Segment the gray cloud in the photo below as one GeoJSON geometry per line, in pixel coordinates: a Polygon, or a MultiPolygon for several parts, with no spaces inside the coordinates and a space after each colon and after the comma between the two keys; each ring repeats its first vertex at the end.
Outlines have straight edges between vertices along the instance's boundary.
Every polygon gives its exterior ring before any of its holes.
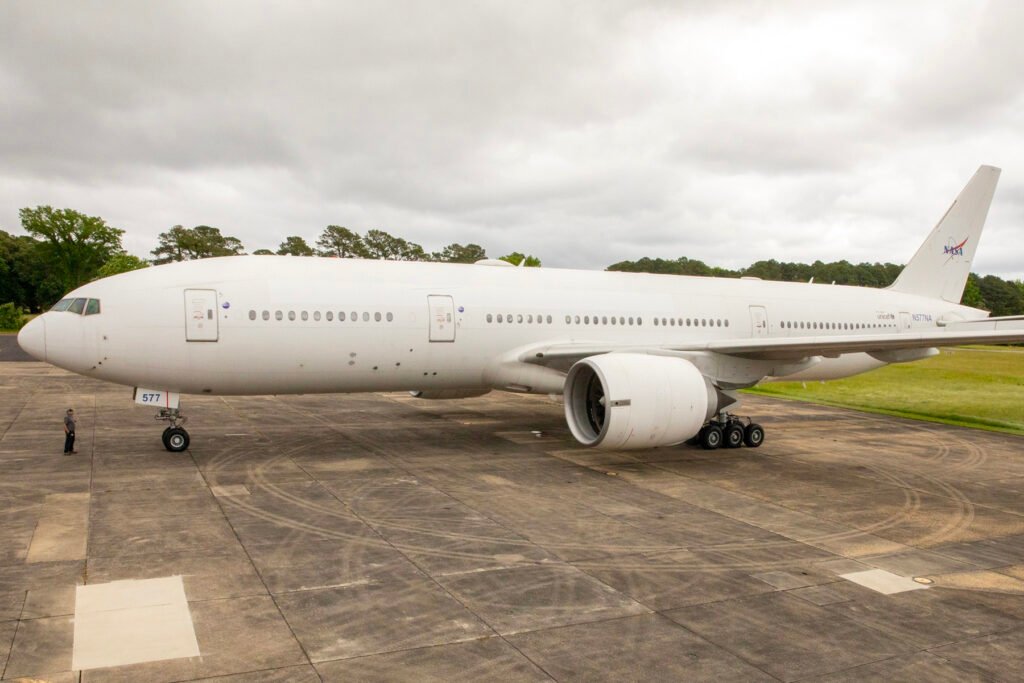
{"type": "Polygon", "coordinates": [[[905,261],[980,162],[1004,166],[1004,176],[976,262],[980,271],[1024,278],[1024,49],[1014,33],[1024,17],[1015,3],[932,2],[844,4],[656,3],[400,3],[96,2],[52,3],[19,1],[0,4],[0,131],[0,227],[15,229],[18,208],[39,203],[73,206],[127,229],[126,247],[143,255],[170,224],[215,224],[252,248],[274,246],[290,233],[312,239],[330,222],[361,230],[379,226],[435,249],[451,241],[481,243],[492,253],[526,249],[553,265],[599,268],[624,258],[686,256],[735,267],[761,258],[905,261]]]}

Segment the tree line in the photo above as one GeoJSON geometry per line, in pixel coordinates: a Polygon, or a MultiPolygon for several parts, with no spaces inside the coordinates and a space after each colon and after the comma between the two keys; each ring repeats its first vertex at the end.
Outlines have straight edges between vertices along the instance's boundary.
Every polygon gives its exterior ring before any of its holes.
{"type": "MultiPolygon", "coordinates": [[[[67,292],[96,279],[149,266],[196,259],[246,254],[245,247],[239,238],[224,234],[216,227],[201,225],[190,228],[177,225],[160,234],[149,261],[127,253],[122,244],[123,230],[108,225],[104,219],[69,209],[55,209],[49,206],[20,209],[21,228],[28,235],[18,236],[0,229],[0,305],[6,305],[19,316],[21,310],[44,311],[67,292]]],[[[438,251],[428,252],[420,245],[376,228],[361,234],[342,226],[328,225],[311,247],[302,236],[287,236],[276,251],[256,249],[254,255],[268,254],[462,263],[471,263],[488,258],[484,248],[476,244],[451,243],[438,251]]],[[[514,252],[498,258],[518,266],[524,259],[528,267],[541,266],[540,260],[535,256],[514,252]]]]}
{"type": "MultiPolygon", "coordinates": [[[[622,261],[607,267],[611,271],[656,273],[667,274],[722,277],[728,278],[757,277],[766,280],[794,282],[808,282],[813,278],[814,282],[882,288],[892,284],[904,267],[891,263],[866,263],[854,264],[844,260],[826,263],[819,260],[811,264],[782,262],[773,259],[759,261],[746,268],[735,270],[710,266],[699,260],[683,257],[673,260],[645,257],[635,261],[622,261]]],[[[993,316],[1024,315],[1024,281],[1009,281],[993,275],[980,276],[971,272],[962,299],[962,304],[990,311],[993,316]]]]}
{"type": "MultiPolygon", "coordinates": [[[[160,234],[150,261],[127,253],[122,244],[123,230],[108,225],[102,218],[71,210],[40,206],[19,211],[24,236],[15,236],[0,229],[0,305],[11,304],[11,309],[45,310],[67,292],[95,279],[151,265],[246,253],[242,241],[206,224],[188,228],[177,225],[160,234]]],[[[903,266],[890,263],[850,263],[846,261],[806,264],[764,260],[739,271],[706,265],[703,261],[683,257],[673,260],[644,258],[634,261],[624,261],[611,265],[606,270],[723,277],[755,276],[767,280],[828,282],[881,288],[893,283],[903,266]]],[[[343,226],[328,225],[311,246],[302,236],[286,236],[276,251],[256,249],[253,255],[276,254],[281,255],[472,263],[488,257],[481,245],[452,243],[438,251],[428,252],[421,245],[375,228],[361,234],[343,226]]],[[[987,275],[970,274],[962,303],[987,310],[996,316],[1024,314],[1024,283],[987,275]]],[[[539,258],[514,251],[499,258],[517,265],[525,259],[525,266],[541,266],[539,258]]]]}

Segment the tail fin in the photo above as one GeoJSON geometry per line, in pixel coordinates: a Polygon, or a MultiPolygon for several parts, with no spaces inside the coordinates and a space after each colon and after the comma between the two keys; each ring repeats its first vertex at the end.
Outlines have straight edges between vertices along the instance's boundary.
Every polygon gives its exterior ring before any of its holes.
{"type": "Polygon", "coordinates": [[[895,291],[941,299],[953,303],[960,302],[1001,170],[991,166],[981,166],[956,199],[890,288],[895,291]]]}

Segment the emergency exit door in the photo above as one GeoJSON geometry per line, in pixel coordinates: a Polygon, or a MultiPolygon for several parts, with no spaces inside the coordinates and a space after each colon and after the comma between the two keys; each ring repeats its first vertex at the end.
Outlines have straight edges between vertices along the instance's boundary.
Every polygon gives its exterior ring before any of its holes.
{"type": "Polygon", "coordinates": [[[455,314],[452,296],[440,295],[428,295],[429,324],[429,342],[453,342],[455,338],[455,314]]]}
{"type": "Polygon", "coordinates": [[[217,291],[210,289],[186,289],[185,293],[186,341],[218,341],[217,291]]]}

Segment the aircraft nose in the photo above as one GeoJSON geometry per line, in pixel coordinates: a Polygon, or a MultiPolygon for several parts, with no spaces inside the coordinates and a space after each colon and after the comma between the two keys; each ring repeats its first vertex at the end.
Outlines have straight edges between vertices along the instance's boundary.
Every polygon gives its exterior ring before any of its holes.
{"type": "Polygon", "coordinates": [[[35,358],[41,361],[46,361],[46,331],[45,322],[43,316],[39,316],[26,324],[20,331],[17,338],[19,346],[26,352],[35,358]]]}

